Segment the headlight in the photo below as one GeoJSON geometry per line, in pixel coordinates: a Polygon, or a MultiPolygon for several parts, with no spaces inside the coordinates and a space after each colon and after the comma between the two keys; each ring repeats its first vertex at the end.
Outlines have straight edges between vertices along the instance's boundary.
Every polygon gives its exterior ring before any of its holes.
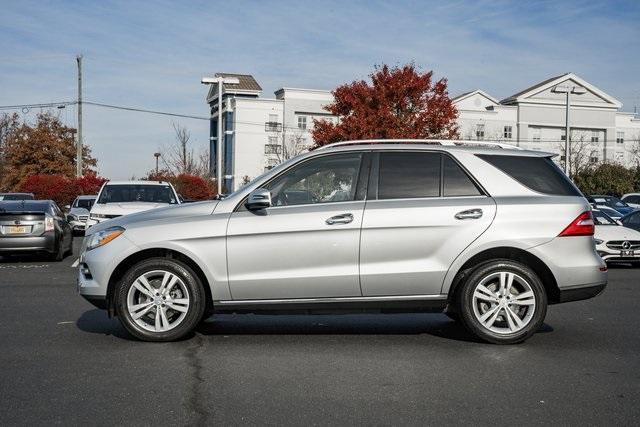
{"type": "Polygon", "coordinates": [[[90,218],[93,219],[107,218],[107,216],[103,214],[96,214],[92,213],[91,215],[90,213],[90,218]]]}
{"type": "Polygon", "coordinates": [[[600,244],[604,243],[604,241],[599,239],[594,239],[596,245],[600,245],[600,244]]]}
{"type": "Polygon", "coordinates": [[[89,236],[86,248],[87,251],[94,249],[101,246],[105,245],[115,239],[123,233],[125,229],[121,227],[111,227],[104,230],[95,233],[89,236]]]}

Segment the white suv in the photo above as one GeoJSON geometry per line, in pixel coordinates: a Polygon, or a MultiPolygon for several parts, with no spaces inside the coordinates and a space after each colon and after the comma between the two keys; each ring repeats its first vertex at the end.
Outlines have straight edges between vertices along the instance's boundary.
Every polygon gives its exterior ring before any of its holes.
{"type": "Polygon", "coordinates": [[[519,343],[532,335],[542,324],[549,304],[589,298],[601,293],[607,282],[607,267],[594,249],[594,224],[589,203],[551,159],[551,154],[456,141],[348,141],[306,153],[280,165],[224,199],[167,208],[122,217],[90,228],[81,250],[78,289],[85,298],[119,318],[129,332],[142,340],[167,341],[187,335],[205,317],[219,312],[412,311],[444,311],[482,339],[495,343],[519,343]]]}
{"type": "Polygon", "coordinates": [[[104,221],[126,215],[176,204],[180,204],[180,200],[174,188],[170,183],[161,181],[109,181],[103,185],[89,213],[88,227],[104,221]]]}

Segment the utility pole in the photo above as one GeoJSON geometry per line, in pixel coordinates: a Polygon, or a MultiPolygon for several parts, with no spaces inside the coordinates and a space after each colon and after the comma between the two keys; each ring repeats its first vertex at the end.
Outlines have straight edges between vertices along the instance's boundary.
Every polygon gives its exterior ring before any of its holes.
{"type": "MultiPolygon", "coordinates": [[[[570,111],[571,105],[571,94],[575,94],[580,95],[586,93],[586,88],[579,86],[571,86],[568,80],[567,83],[563,85],[558,85],[552,88],[552,92],[557,93],[562,93],[566,95],[565,102],[565,144],[564,151],[565,155],[564,172],[569,178],[571,173],[570,165],[571,143],[570,111]]],[[[606,140],[605,145],[606,147],[606,140]]]]}
{"type": "Polygon", "coordinates": [[[78,89],[77,112],[77,117],[78,127],[76,147],[76,176],[80,178],[83,174],[83,161],[82,157],[83,149],[82,124],[82,55],[78,55],[76,58],[77,62],[78,76],[78,89]]]}

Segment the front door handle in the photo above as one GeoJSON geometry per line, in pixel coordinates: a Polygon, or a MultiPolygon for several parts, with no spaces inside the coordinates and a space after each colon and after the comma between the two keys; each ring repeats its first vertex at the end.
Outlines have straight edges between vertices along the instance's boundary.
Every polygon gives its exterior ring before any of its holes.
{"type": "Polygon", "coordinates": [[[471,210],[467,210],[459,212],[455,214],[455,218],[459,220],[472,219],[477,219],[482,217],[483,213],[482,209],[469,209],[471,210]]]}
{"type": "Polygon", "coordinates": [[[328,218],[325,222],[329,225],[342,224],[347,224],[353,221],[353,215],[349,213],[339,215],[328,218]]]}

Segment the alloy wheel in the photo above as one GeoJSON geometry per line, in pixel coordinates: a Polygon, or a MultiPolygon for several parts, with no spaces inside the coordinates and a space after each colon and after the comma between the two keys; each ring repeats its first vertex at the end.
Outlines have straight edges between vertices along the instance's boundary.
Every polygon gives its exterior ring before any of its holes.
{"type": "Polygon", "coordinates": [[[480,280],[474,288],[472,299],[473,313],[480,324],[488,330],[494,333],[503,335],[516,333],[524,329],[531,321],[534,315],[536,307],[536,299],[532,286],[521,275],[508,271],[502,271],[489,274],[480,280]]]}
{"type": "Polygon", "coordinates": [[[130,286],[127,297],[127,310],[133,321],[140,327],[151,332],[166,332],[178,326],[185,318],[190,306],[190,297],[186,285],[180,277],[170,271],[154,270],[142,274],[130,286]]]}

